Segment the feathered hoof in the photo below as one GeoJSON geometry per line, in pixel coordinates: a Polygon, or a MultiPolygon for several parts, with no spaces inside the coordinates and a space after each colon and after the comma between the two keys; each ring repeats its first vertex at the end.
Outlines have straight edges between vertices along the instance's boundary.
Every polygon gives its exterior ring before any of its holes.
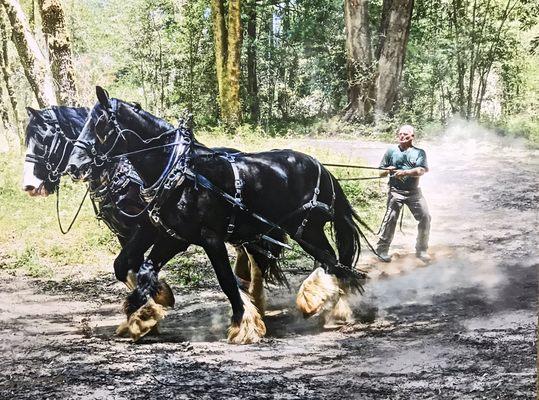
{"type": "Polygon", "coordinates": [[[129,321],[127,320],[123,322],[117,327],[117,328],[115,332],[117,336],[124,337],[128,337],[129,335],[129,321]]]}
{"type": "Polygon", "coordinates": [[[228,330],[228,342],[234,344],[246,344],[257,343],[266,333],[266,327],[256,307],[252,303],[248,295],[241,291],[240,292],[244,305],[244,313],[241,322],[238,324],[232,324],[228,330]]]}
{"type": "MultiPolygon", "coordinates": [[[[153,328],[157,325],[159,321],[163,319],[165,315],[165,311],[162,305],[156,303],[153,299],[149,299],[147,303],[130,316],[127,322],[127,331],[134,342],[138,341],[142,337],[151,332],[153,328]]],[[[117,331],[122,327],[125,330],[121,324],[117,331]]]]}
{"type": "MultiPolygon", "coordinates": [[[[128,337],[130,336],[129,325],[129,320],[126,320],[120,324],[116,330],[116,335],[120,337],[128,337]]],[[[156,323],[150,330],[147,334],[147,336],[156,336],[160,335],[159,324],[160,323],[156,323]]]]}
{"type": "Polygon", "coordinates": [[[340,298],[343,293],[339,286],[337,278],[335,276],[327,274],[321,266],[308,276],[300,287],[296,300],[297,307],[305,318],[329,312],[334,309],[340,298]]]}
{"type": "Polygon", "coordinates": [[[175,299],[172,290],[168,284],[163,280],[159,280],[158,285],[158,291],[155,297],[154,296],[154,301],[164,307],[174,308],[175,303],[175,299]]]}
{"type": "Polygon", "coordinates": [[[346,296],[341,296],[333,309],[324,314],[324,318],[325,324],[335,324],[337,325],[350,324],[354,322],[353,313],[346,296]]]}

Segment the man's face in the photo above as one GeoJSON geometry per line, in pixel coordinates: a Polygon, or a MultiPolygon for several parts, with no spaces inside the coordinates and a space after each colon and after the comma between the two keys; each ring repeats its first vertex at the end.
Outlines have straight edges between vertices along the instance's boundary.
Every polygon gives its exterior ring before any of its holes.
{"type": "Polygon", "coordinates": [[[398,142],[402,145],[406,145],[411,144],[414,138],[414,134],[413,131],[412,131],[404,129],[399,131],[397,134],[398,142]]]}

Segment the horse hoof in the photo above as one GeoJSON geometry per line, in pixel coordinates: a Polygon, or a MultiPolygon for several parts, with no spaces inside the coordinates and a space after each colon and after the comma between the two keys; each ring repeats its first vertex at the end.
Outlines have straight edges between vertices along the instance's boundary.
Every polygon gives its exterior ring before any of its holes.
{"type": "Polygon", "coordinates": [[[248,295],[241,291],[240,292],[244,305],[244,314],[239,324],[232,324],[228,330],[228,342],[234,344],[250,344],[259,342],[266,333],[266,327],[256,307],[252,303],[248,295]]]}
{"type": "Polygon", "coordinates": [[[172,290],[168,284],[163,280],[159,280],[158,285],[158,291],[155,297],[154,296],[154,301],[158,304],[162,305],[164,307],[168,307],[173,308],[175,304],[175,299],[172,290]]]}
{"type": "Polygon", "coordinates": [[[163,319],[165,315],[165,311],[162,305],[155,303],[153,299],[149,299],[147,303],[130,316],[128,322],[128,327],[129,333],[133,341],[136,342],[141,338],[149,333],[157,325],[159,321],[163,319]]]}
{"type": "Polygon", "coordinates": [[[122,337],[128,337],[129,335],[129,321],[127,320],[123,322],[117,327],[117,328],[115,332],[117,336],[122,337]]]}
{"type": "Polygon", "coordinates": [[[345,296],[340,297],[335,306],[332,310],[328,311],[324,316],[325,324],[330,324],[342,325],[351,324],[354,322],[352,310],[345,296]]]}
{"type": "Polygon", "coordinates": [[[337,278],[326,273],[323,268],[319,267],[308,276],[300,287],[296,300],[297,307],[303,315],[306,318],[332,310],[338,302],[340,297],[343,292],[339,287],[337,278]]]}

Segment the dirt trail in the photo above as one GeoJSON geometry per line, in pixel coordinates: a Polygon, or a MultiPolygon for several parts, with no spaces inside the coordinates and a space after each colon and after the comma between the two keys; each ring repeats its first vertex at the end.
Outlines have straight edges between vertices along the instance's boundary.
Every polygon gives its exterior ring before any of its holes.
{"type": "MultiPolygon", "coordinates": [[[[474,141],[461,138],[457,149],[453,141],[460,133],[451,133],[446,141],[423,143],[432,170],[421,181],[433,218],[431,245],[434,261],[426,266],[411,255],[416,230],[408,214],[403,235],[398,233],[394,242],[395,262],[389,265],[376,265],[364,296],[353,299],[358,323],[336,330],[323,330],[316,320],[303,320],[294,310],[294,293],[275,289],[269,296],[268,337],[260,345],[230,346],[224,341],[229,307],[222,294],[215,288],[193,291],[177,289],[177,308],[168,314],[159,337],[150,337],[135,345],[114,335],[114,328],[122,321],[118,304],[126,291],[113,281],[113,273],[71,282],[68,288],[56,283],[3,275],[0,284],[0,398],[31,399],[193,399],[337,399],[531,399],[535,397],[536,361],[535,334],[537,322],[537,242],[539,153],[489,137],[474,141]]],[[[361,156],[369,163],[377,164],[387,144],[379,143],[310,140],[291,143],[294,148],[318,146],[361,156]]],[[[372,263],[369,255],[360,259],[366,268],[372,263]]],[[[291,277],[296,290],[302,276],[291,277]]]]}

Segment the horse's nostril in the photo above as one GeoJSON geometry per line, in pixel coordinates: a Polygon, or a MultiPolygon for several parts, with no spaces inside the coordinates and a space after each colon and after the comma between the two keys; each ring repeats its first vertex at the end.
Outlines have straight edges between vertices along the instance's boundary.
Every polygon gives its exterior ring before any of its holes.
{"type": "Polygon", "coordinates": [[[35,186],[31,185],[25,185],[23,188],[23,190],[29,192],[27,191],[31,191],[35,190],[35,186]]]}

